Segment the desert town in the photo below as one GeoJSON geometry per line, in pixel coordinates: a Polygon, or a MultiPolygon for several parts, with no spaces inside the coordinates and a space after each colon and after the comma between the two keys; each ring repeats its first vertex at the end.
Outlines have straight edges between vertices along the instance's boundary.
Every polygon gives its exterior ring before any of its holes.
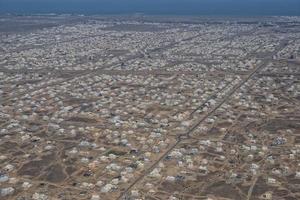
{"type": "Polygon", "coordinates": [[[0,110],[0,200],[69,200],[73,199],[104,200],[124,199],[129,200],[178,200],[182,199],[231,200],[267,200],[276,199],[295,200],[300,199],[300,17],[271,17],[264,19],[206,19],[186,21],[145,19],[81,17],[73,21],[71,16],[33,17],[0,17],[2,24],[23,24],[23,30],[0,30],[0,110]]]}

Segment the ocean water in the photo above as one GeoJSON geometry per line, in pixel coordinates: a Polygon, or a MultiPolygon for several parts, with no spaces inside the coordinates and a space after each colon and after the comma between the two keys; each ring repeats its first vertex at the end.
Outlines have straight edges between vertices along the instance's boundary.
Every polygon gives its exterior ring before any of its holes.
{"type": "Polygon", "coordinates": [[[273,15],[295,15],[300,16],[300,0],[0,0],[0,13],[32,14],[43,13],[63,13],[84,14],[88,15],[97,14],[127,14],[142,13],[150,15],[219,15],[242,16],[273,15]]]}

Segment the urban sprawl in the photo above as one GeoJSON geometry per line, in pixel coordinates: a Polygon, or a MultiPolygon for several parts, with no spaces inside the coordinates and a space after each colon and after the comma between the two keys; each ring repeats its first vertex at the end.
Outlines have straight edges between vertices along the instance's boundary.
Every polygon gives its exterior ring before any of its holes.
{"type": "Polygon", "coordinates": [[[295,200],[300,199],[300,17],[231,18],[227,19],[207,18],[180,19],[173,17],[162,19],[137,17],[58,16],[0,16],[0,73],[0,199],[11,200],[118,200],[295,200]]]}

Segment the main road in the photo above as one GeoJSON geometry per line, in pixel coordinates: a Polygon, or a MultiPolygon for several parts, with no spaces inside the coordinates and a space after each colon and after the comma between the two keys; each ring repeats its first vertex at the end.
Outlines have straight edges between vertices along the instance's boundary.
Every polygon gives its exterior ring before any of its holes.
{"type": "Polygon", "coordinates": [[[196,123],[190,127],[187,131],[178,137],[175,143],[170,146],[149,168],[141,175],[134,180],[120,195],[118,198],[119,200],[124,199],[126,199],[127,196],[129,191],[146,176],[153,171],[162,160],[174,149],[183,141],[189,138],[191,133],[204,121],[209,117],[214,114],[217,109],[221,107],[224,103],[228,101],[232,95],[244,85],[248,80],[252,78],[264,67],[271,61],[272,61],[274,55],[279,51],[284,48],[286,44],[282,40],[280,44],[275,51],[271,53],[265,58],[263,62],[247,75],[244,79],[240,81],[240,83],[227,93],[227,94],[222,100],[218,102],[216,106],[211,110],[203,117],[196,123]]]}

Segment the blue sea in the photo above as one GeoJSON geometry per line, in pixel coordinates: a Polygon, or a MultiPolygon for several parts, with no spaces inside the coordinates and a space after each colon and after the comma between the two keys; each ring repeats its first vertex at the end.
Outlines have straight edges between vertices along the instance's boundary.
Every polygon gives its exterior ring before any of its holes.
{"type": "Polygon", "coordinates": [[[295,15],[300,16],[300,0],[0,0],[0,14],[8,13],[23,14],[55,13],[62,14],[62,13],[91,15],[98,14],[127,14],[142,13],[148,15],[213,15],[248,16],[258,16],[281,15],[295,15]]]}

